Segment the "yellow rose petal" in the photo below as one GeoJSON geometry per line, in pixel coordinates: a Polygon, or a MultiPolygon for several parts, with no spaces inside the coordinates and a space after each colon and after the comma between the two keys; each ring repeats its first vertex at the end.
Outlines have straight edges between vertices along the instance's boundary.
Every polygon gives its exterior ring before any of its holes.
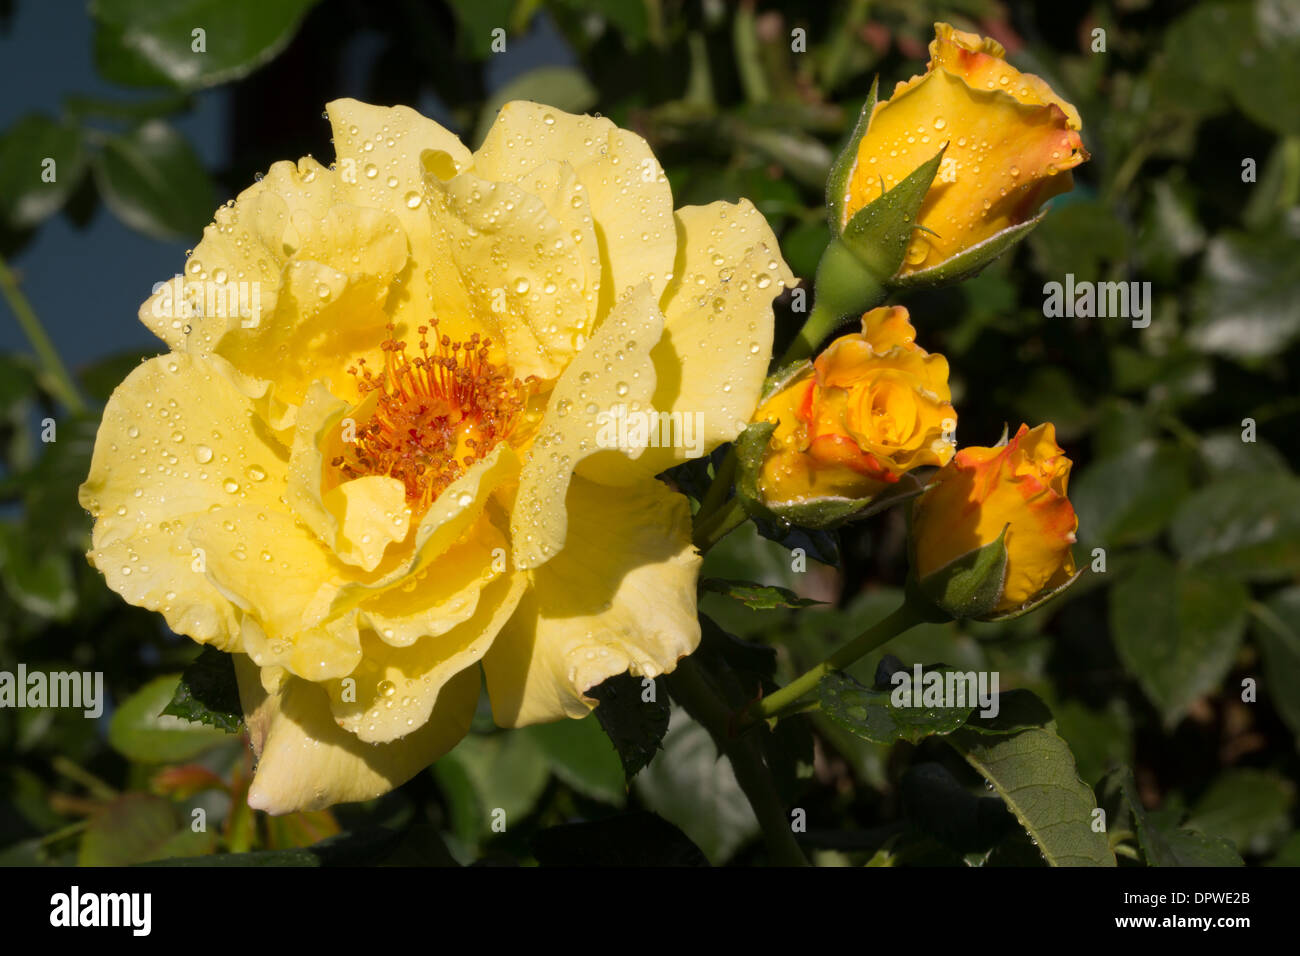
{"type": "MultiPolygon", "coordinates": [[[[322,382],[313,383],[297,419],[297,429],[290,461],[289,500],[298,515],[342,561],[372,572],[381,561],[388,546],[405,539],[410,529],[411,511],[407,505],[404,484],[391,477],[379,475],[365,476],[325,489],[327,463],[342,442],[343,423],[351,410],[350,404],[334,397],[322,382]]],[[[361,424],[353,420],[353,431],[361,424]]]]}
{"type": "Polygon", "coordinates": [[[587,195],[607,275],[601,290],[601,314],[611,309],[629,288],[648,279],[656,298],[664,291],[674,262],[676,242],[671,191],[659,163],[642,137],[616,126],[608,118],[571,115],[533,102],[513,101],[504,105],[473,160],[476,173],[485,177],[510,181],[521,179],[547,160],[571,163],[587,195]]]}
{"type": "Polygon", "coordinates": [[[274,814],[323,808],[334,804],[372,799],[400,785],[454,747],[468,731],[479,696],[480,680],[477,668],[468,668],[444,683],[430,720],[412,734],[386,744],[366,744],[334,723],[325,689],[297,678],[289,678],[277,694],[266,693],[256,668],[243,654],[235,657],[240,692],[250,736],[258,761],[248,797],[249,806],[274,814]]]}
{"type": "Polygon", "coordinates": [[[695,607],[695,585],[701,558],[691,543],[691,520],[687,500],[656,480],[615,489],[575,477],[568,495],[569,533],[580,546],[567,548],[532,573],[532,587],[483,660],[495,721],[501,726],[512,727],[587,714],[595,704],[584,692],[609,677],[624,671],[651,678],[674,669],[677,661],[694,650],[701,637],[695,607]]]}
{"type": "MultiPolygon", "coordinates": [[[[347,686],[349,700],[344,697],[344,681],[331,681],[327,686],[336,723],[365,742],[379,743],[407,736],[428,721],[447,682],[468,668],[474,668],[518,604],[528,582],[522,574],[503,576],[485,588],[472,616],[444,633],[424,636],[407,647],[395,647],[369,631],[362,638],[363,659],[359,667],[348,676],[353,683],[347,686]]],[[[432,628],[438,622],[435,608],[425,615],[432,628]]]]}
{"type": "Polygon", "coordinates": [[[114,391],[105,408],[88,475],[79,492],[80,504],[95,517],[90,558],[111,587],[131,603],[162,612],[170,627],[199,641],[230,648],[238,638],[232,606],[205,578],[205,557],[187,537],[195,518],[243,503],[254,508],[276,509],[286,473],[285,451],[257,427],[252,406],[207,359],[175,352],[143,363],[114,391]]]}
{"type": "Polygon", "coordinates": [[[380,640],[394,647],[408,647],[424,636],[440,636],[475,615],[485,586],[508,572],[508,540],[485,516],[424,571],[395,586],[366,598],[360,606],[360,623],[375,633],[380,640]]]}
{"type": "Polygon", "coordinates": [[[546,380],[555,378],[582,346],[595,324],[597,292],[585,288],[585,251],[575,239],[572,230],[550,215],[541,199],[510,182],[493,182],[464,172],[444,184],[435,179],[430,189],[441,189],[446,206],[445,228],[452,239],[452,255],[468,291],[470,307],[517,377],[533,375],[546,380]]]}
{"type": "Polygon", "coordinates": [[[685,460],[700,457],[737,436],[750,419],[771,359],[772,300],[796,281],[780,255],[777,241],[766,221],[747,199],[735,204],[721,202],[677,210],[678,252],[673,279],[663,296],[664,334],[652,352],[657,384],[651,401],[657,414],[652,446],[634,459],[608,450],[580,464],[577,472],[594,480],[616,484],[648,478],[685,460]]]}
{"type": "MultiPolygon", "coordinates": [[[[555,388],[545,417],[522,468],[518,492],[511,516],[511,534],[515,565],[523,570],[545,563],[565,546],[567,522],[565,500],[577,463],[601,450],[599,434],[620,408],[634,411],[647,408],[656,383],[651,350],[662,334],[663,317],[656,306],[648,281],[629,291],[600,326],[592,340],[567,368],[555,388]]],[[[627,453],[634,458],[642,449],[627,453]]]]}
{"type": "Polygon", "coordinates": [[[190,531],[190,541],[205,552],[208,578],[228,598],[247,612],[243,632],[247,651],[259,664],[284,666],[298,676],[313,680],[346,675],[359,663],[360,651],[355,615],[334,614],[333,605],[342,584],[357,572],[337,559],[311,533],[282,508],[266,509],[242,505],[197,517],[190,531]],[[251,624],[256,625],[254,645],[248,644],[251,624]]]}
{"type": "Polygon", "coordinates": [[[396,320],[412,328],[438,315],[441,331],[459,341],[484,330],[474,316],[452,254],[450,237],[437,220],[434,204],[429,202],[425,184],[427,155],[440,157],[441,169],[450,173],[470,166],[470,153],[455,135],[437,123],[408,108],[372,106],[352,99],[340,99],[327,104],[337,158],[340,194],[355,205],[387,210],[397,216],[407,240],[411,266],[401,274],[401,284],[389,305],[396,320]]]}
{"type": "Polygon", "coordinates": [[[935,23],[936,36],[929,46],[931,60],[927,65],[929,69],[941,68],[961,77],[977,89],[998,90],[1014,97],[1020,102],[1031,105],[1053,104],[1063,111],[1070,129],[1081,129],[1081,116],[1074,106],[1053,91],[1049,84],[1036,75],[1023,73],[1005,61],[1005,49],[992,38],[983,38],[976,34],[956,30],[947,23],[935,23]]]}
{"type": "Polygon", "coordinates": [[[301,404],[312,381],[327,377],[338,394],[357,398],[355,378],[346,372],[360,358],[376,361],[390,318],[385,308],[394,279],[406,263],[406,239],[392,214],[338,205],[304,237],[305,246],[294,252],[284,271],[283,284],[275,312],[251,329],[235,322],[214,349],[240,372],[258,381],[272,383],[276,397],[289,404],[301,404]]]}

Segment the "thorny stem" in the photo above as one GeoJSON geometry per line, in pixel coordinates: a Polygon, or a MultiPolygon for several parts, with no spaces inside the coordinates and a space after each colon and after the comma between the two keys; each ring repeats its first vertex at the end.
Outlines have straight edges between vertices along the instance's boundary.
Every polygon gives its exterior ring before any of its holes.
{"type": "Polygon", "coordinates": [[[799,699],[814,689],[825,674],[843,669],[912,627],[927,620],[927,614],[906,599],[898,608],[875,625],[781,689],[745,708],[736,724],[742,728],[753,725],[764,719],[787,715],[804,709],[799,699]]]}

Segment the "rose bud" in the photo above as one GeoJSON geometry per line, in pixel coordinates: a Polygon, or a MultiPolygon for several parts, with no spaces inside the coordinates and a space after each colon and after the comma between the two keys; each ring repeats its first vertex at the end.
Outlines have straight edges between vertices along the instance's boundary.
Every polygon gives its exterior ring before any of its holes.
{"type": "Polygon", "coordinates": [[[967,447],[956,454],[913,505],[911,536],[912,566],[915,586],[925,598],[954,618],[1005,619],[1035,608],[1070,584],[1077,576],[1071,550],[1079,520],[1066,494],[1071,462],[1056,443],[1054,425],[1046,423],[1031,430],[1024,424],[1010,441],[991,448],[967,447]]]}
{"type": "MultiPolygon", "coordinates": [[[[831,503],[836,517],[828,522],[812,517],[813,526],[839,522],[847,513],[856,514],[883,494],[896,491],[902,477],[916,467],[944,465],[953,455],[956,419],[948,383],[948,363],[942,355],[930,354],[915,343],[915,332],[903,307],[882,307],[863,315],[861,332],[836,338],[812,364],[805,363],[760,407],[754,421],[773,425],[757,474],[758,495],[766,506],[779,513],[811,503],[831,503]]],[[[810,518],[806,508],[787,517],[808,525],[810,518]]],[[[920,486],[910,481],[905,487],[913,494],[920,486]]]]}

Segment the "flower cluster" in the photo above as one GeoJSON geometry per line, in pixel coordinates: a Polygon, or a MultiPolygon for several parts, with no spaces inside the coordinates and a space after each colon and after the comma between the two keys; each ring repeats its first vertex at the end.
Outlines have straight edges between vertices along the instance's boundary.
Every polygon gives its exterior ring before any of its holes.
{"type": "MultiPolygon", "coordinates": [[[[999,44],[937,24],[928,71],[867,106],[827,185],[832,240],[816,276],[816,308],[778,373],[766,380],[773,339],[773,300],[794,282],[769,225],[748,201],[674,209],[668,182],[645,140],[609,122],[525,102],[506,103],[477,152],[414,111],[343,100],[328,104],[338,162],[283,162],[217,212],[179,277],[142,306],[139,316],[170,350],[133,370],[108,401],[80,501],[95,518],[90,559],[124,600],[162,613],[173,630],[233,655],[247,728],[258,763],[247,801],[283,813],[376,796],[405,781],[466,735],[485,681],[495,723],[507,728],[589,714],[594,686],[620,672],[649,677],[671,672],[702,638],[695,597],[701,550],[749,516],[825,529],[912,498],[912,595],[932,614],[988,619],[1024,613],[1072,582],[1076,517],[1066,494],[1070,465],[1047,423],[988,448],[958,446],[948,360],[923,348],[906,308],[880,305],[890,290],[962,279],[1025,236],[1047,198],[1071,187],[1070,169],[1085,160],[1078,113],[1042,81],[1009,67],[999,44]],[[687,496],[656,476],[733,440],[737,446],[693,517],[687,496]],[[642,440],[609,440],[602,428],[635,417],[642,440]],[[841,320],[861,315],[861,329],[812,351],[841,320]],[[203,310],[231,298],[254,308],[203,310]]],[[[807,674],[770,698],[804,693],[807,674]]]]}
{"type": "MultiPolygon", "coordinates": [[[[1067,585],[1076,573],[1070,551],[1078,522],[1066,493],[1070,462],[1056,444],[1054,426],[1022,427],[1012,439],[992,448],[968,447],[956,453],[955,420],[946,359],[921,349],[905,308],[877,307],[862,316],[862,332],[837,338],[815,358],[787,369],[771,386],[753,421],[766,442],[747,457],[758,510],[806,525],[830,526],[870,513],[873,499],[893,504],[902,478],[913,478],[905,494],[914,496],[911,538],[915,592],[945,615],[986,619],[1025,612],[1067,585]],[[942,466],[936,475],[920,474],[927,466],[942,466]]],[[[830,319],[839,320],[839,307],[879,299],[886,289],[953,281],[979,269],[1033,227],[1042,202],[1072,186],[1069,170],[1086,160],[1078,112],[1040,79],[1010,67],[1000,44],[939,23],[926,73],[899,84],[890,100],[868,103],[853,137],[838,161],[827,191],[834,238],[818,272],[818,297],[831,301],[830,319]]]]}

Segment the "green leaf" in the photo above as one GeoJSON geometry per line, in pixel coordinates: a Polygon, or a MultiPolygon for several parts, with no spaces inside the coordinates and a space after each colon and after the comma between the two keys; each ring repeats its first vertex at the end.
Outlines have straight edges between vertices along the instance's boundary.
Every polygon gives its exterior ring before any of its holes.
{"type": "Polygon", "coordinates": [[[128,793],[108,802],[91,817],[80,843],[77,862],[79,866],[120,866],[178,856],[195,856],[212,852],[215,842],[215,834],[204,832],[196,833],[182,823],[173,804],[164,798],[142,793],[128,793]]]}
{"type": "Polygon", "coordinates": [[[159,238],[197,237],[212,217],[214,208],[213,185],[201,163],[183,136],[162,121],[151,121],[126,134],[109,136],[96,159],[94,171],[101,194],[117,216],[134,229],[159,238]]]}
{"type": "Polygon", "coordinates": [[[1133,813],[1136,832],[1148,865],[1158,867],[1228,867],[1245,865],[1228,841],[1215,837],[1209,837],[1185,828],[1163,828],[1149,815],[1138,796],[1131,769],[1126,767],[1119,771],[1120,786],[1125,799],[1133,813]]]}
{"type": "Polygon", "coordinates": [[[708,866],[708,860],[681,830],[652,813],[634,811],[600,820],[566,824],[541,831],[533,837],[532,844],[537,860],[544,866],[615,866],[619,867],[708,866]]]}
{"type": "Polygon", "coordinates": [[[43,445],[44,453],[32,468],[21,477],[24,501],[25,521],[30,544],[38,541],[43,553],[51,548],[68,547],[81,551],[85,549],[89,534],[90,523],[87,513],[77,504],[77,490],[87,475],[99,424],[97,418],[77,415],[62,415],[54,423],[53,441],[43,445]]]}
{"type": "Polygon", "coordinates": [[[0,578],[10,599],[27,612],[42,618],[68,621],[76,611],[77,596],[69,555],[61,549],[42,549],[36,554],[31,553],[33,543],[19,526],[6,522],[0,522],[0,578]]]}
{"type": "Polygon", "coordinates": [[[1105,832],[1097,833],[1091,828],[1097,803],[1092,790],[1079,779],[1072,754],[1063,740],[1050,730],[1036,728],[1005,736],[989,736],[962,729],[944,738],[997,791],[1050,866],[1116,866],[1105,832]]]}
{"type": "Polygon", "coordinates": [[[713,740],[707,730],[689,717],[684,709],[674,706],[668,731],[664,738],[664,753],[635,777],[634,786],[638,796],[647,807],[681,829],[716,866],[722,863],[758,832],[758,823],[728,761],[720,758],[713,740]]]}
{"type": "Polygon", "coordinates": [[[1290,830],[1290,811],[1295,795],[1294,784],[1274,772],[1247,768],[1235,768],[1221,773],[1196,803],[1183,826],[1209,837],[1223,837],[1234,843],[1239,852],[1260,856],[1267,855],[1280,844],[1290,830]]]}
{"type": "Polygon", "coordinates": [[[474,140],[481,144],[502,106],[511,100],[524,99],[551,106],[569,113],[584,113],[597,103],[599,93],[582,72],[574,67],[546,66],[527,71],[498,89],[481,109],[474,140]]]}
{"type": "Polygon", "coordinates": [[[244,77],[275,57],[291,41],[304,16],[317,0],[171,0],[164,4],[143,0],[92,0],[90,12],[105,35],[103,44],[96,44],[101,63],[106,65],[111,78],[119,82],[153,84],[161,79],[186,88],[205,87],[244,77]],[[203,29],[202,44],[193,31],[203,29]]]}
{"type": "Polygon", "coordinates": [[[1028,729],[1048,727],[1053,721],[1053,715],[1046,705],[1036,694],[1026,689],[1014,689],[999,693],[997,712],[995,716],[984,717],[977,710],[965,725],[965,729],[979,733],[992,734],[1009,734],[1028,729]]]}
{"type": "Polygon", "coordinates": [[[625,779],[629,780],[647,765],[661,748],[669,723],[669,702],[658,682],[652,681],[651,686],[645,686],[643,679],[624,673],[609,678],[597,686],[588,690],[586,694],[600,702],[594,711],[597,721],[614,746],[623,767],[625,779]]]}
{"type": "Polygon", "coordinates": [[[1220,686],[1231,665],[1244,631],[1249,592],[1238,581],[1194,569],[1179,568],[1162,555],[1153,552],[1140,554],[1127,573],[1111,587],[1109,595],[1110,626],[1119,656],[1153,704],[1159,709],[1167,728],[1176,725],[1196,699],[1220,686]]]}
{"type": "Polygon", "coordinates": [[[699,590],[723,594],[736,600],[753,610],[767,610],[779,608],[795,609],[820,605],[825,602],[800,597],[788,589],[782,587],[763,585],[752,582],[723,580],[714,578],[700,579],[699,590]]]}
{"type": "Polygon", "coordinates": [[[1259,474],[1250,476],[1235,476],[1206,485],[1184,501],[1174,517],[1170,530],[1173,547],[1183,561],[1197,566],[1207,572],[1249,580],[1270,580],[1290,576],[1300,569],[1300,480],[1289,474],[1259,474]]]}
{"type": "MultiPolygon", "coordinates": [[[[971,714],[976,702],[960,707],[895,706],[892,700],[895,691],[877,690],[863,686],[847,674],[835,672],[823,676],[816,689],[822,712],[831,720],[863,739],[882,744],[891,744],[900,739],[916,743],[929,736],[949,734],[962,726],[971,714]]],[[[933,666],[926,669],[930,673],[956,673],[951,668],[933,666]]]]}
{"type": "Polygon", "coordinates": [[[440,780],[447,764],[458,765],[469,779],[478,801],[480,835],[492,833],[495,811],[504,810],[506,828],[511,827],[529,814],[545,788],[550,775],[550,769],[546,757],[534,738],[524,733],[502,732],[490,734],[471,734],[433,766],[440,780]]]}
{"type": "Polygon", "coordinates": [[[1300,586],[1293,586],[1276,593],[1262,609],[1257,608],[1253,632],[1263,654],[1263,678],[1260,689],[1261,699],[1271,704],[1295,736],[1300,747],[1300,695],[1294,691],[1300,684],[1300,586]]]}
{"type": "Polygon", "coordinates": [[[634,48],[647,37],[649,26],[648,0],[559,0],[562,4],[594,20],[603,28],[603,21],[608,21],[628,40],[628,46],[634,48]]]}
{"type": "Polygon", "coordinates": [[[36,114],[29,114],[16,121],[0,138],[0,221],[16,231],[33,227],[58,211],[77,188],[87,168],[81,134],[77,127],[36,114]],[[51,159],[54,165],[46,167],[51,159]]]}
{"type": "Polygon", "coordinates": [[[1154,441],[1144,441],[1121,454],[1092,461],[1070,486],[1070,497],[1079,518],[1079,537],[1087,550],[1099,545],[1109,547],[1138,543],[1152,538],[1163,530],[1188,492],[1190,480],[1187,454],[1174,446],[1154,441]]]}
{"type": "Polygon", "coordinates": [[[244,722],[232,656],[206,645],[183,673],[174,695],[161,713],[208,725],[229,733],[237,733],[244,722]]]}
{"type": "Polygon", "coordinates": [[[1103,263],[1127,260],[1130,239],[1128,230],[1103,201],[1080,199],[1051,211],[1039,228],[1035,229],[1029,243],[1038,273],[1061,281],[1069,273],[1082,277],[1103,275],[1103,263]]]}
{"type": "Polygon", "coordinates": [[[1239,478],[1254,473],[1283,473],[1289,471],[1286,461],[1277,448],[1267,442],[1259,440],[1248,442],[1242,440],[1240,429],[1229,429],[1224,431],[1206,434],[1200,442],[1199,453],[1211,479],[1228,478],[1239,478]]]}
{"type": "Polygon", "coordinates": [[[996,797],[975,795],[942,764],[930,762],[912,764],[904,773],[899,786],[899,794],[906,818],[923,834],[934,837],[947,846],[961,853],[985,851],[1011,832],[1018,833],[1015,819],[1008,812],[1004,803],[996,797]]]}
{"type": "Polygon", "coordinates": [[[1230,233],[1215,236],[1208,244],[1200,280],[1195,293],[1196,312],[1200,319],[1188,335],[1191,343],[1202,351],[1240,360],[1266,359],[1281,352],[1300,335],[1300,258],[1294,254],[1295,240],[1279,234],[1264,236],[1230,233]]]}
{"type": "Polygon", "coordinates": [[[779,164],[792,179],[810,188],[820,188],[826,178],[832,159],[830,151],[819,139],[797,130],[768,128],[742,125],[732,127],[736,141],[759,153],[762,158],[779,164]]]}
{"type": "Polygon", "coordinates": [[[577,720],[569,719],[529,727],[523,732],[531,735],[542,753],[550,762],[552,771],[565,783],[587,797],[621,807],[626,801],[626,785],[623,767],[618,753],[594,716],[577,720]]]}
{"type": "Polygon", "coordinates": [[[107,81],[125,86],[173,86],[173,81],[138,52],[126,46],[124,41],[125,29],[118,25],[100,21],[96,26],[93,36],[93,56],[97,72],[107,81]]]}
{"type": "Polygon", "coordinates": [[[515,5],[515,0],[449,0],[449,4],[458,22],[457,40],[460,47],[473,59],[485,59],[492,51],[492,31],[498,28],[505,29],[510,25],[511,12],[515,5]]]}
{"type": "Polygon", "coordinates": [[[173,763],[187,760],[212,747],[231,739],[225,732],[164,713],[164,709],[175,695],[181,675],[166,675],[151,681],[121,704],[110,721],[108,735],[110,746],[129,759],[145,763],[173,763]]]}

